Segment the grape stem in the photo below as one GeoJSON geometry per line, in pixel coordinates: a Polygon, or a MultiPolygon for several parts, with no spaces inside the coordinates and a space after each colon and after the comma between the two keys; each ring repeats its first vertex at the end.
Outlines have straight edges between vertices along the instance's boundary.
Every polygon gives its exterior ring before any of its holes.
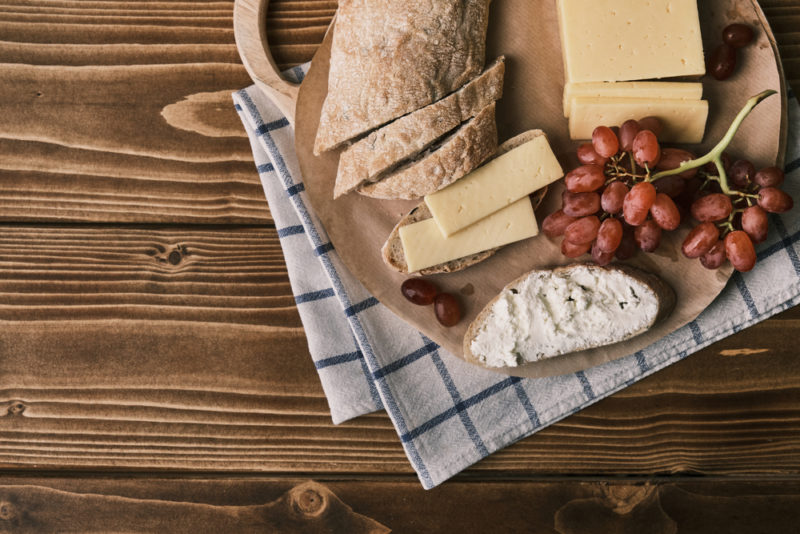
{"type": "Polygon", "coordinates": [[[777,93],[773,90],[766,90],[750,98],[731,124],[726,134],[711,151],[699,158],[683,162],[675,169],[660,172],[652,176],[650,182],[666,177],[679,174],[685,171],[701,167],[711,162],[715,164],[719,174],[718,181],[721,189],[726,195],[739,194],[739,192],[732,190],[729,186],[725,169],[722,160],[722,153],[727,149],[744,120],[757,105],[767,98],[777,93]]]}

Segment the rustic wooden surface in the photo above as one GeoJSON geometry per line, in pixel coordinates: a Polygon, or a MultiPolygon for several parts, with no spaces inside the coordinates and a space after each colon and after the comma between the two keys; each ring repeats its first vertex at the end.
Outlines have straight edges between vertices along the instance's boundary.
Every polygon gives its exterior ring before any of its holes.
{"type": "MultiPolygon", "coordinates": [[[[0,531],[29,532],[82,527],[83,531],[125,530],[125,523],[102,523],[118,513],[144,531],[159,531],[156,519],[186,518],[186,526],[241,530],[273,527],[291,519],[274,512],[291,489],[313,478],[334,493],[336,520],[364,515],[399,532],[471,530],[502,518],[511,526],[534,525],[546,532],[580,532],[587,517],[601,531],[700,532],[712,530],[754,532],[774,518],[772,533],[796,524],[800,486],[800,365],[795,340],[800,333],[800,309],[793,309],[729,338],[489,458],[432,492],[421,491],[386,415],[377,413],[334,427],[308,354],[277,238],[229,92],[250,84],[233,42],[230,1],[0,0],[0,467],[0,531]]],[[[278,64],[285,67],[309,60],[335,9],[336,1],[273,0],[268,30],[278,64]]],[[[766,0],[761,2],[777,36],[789,81],[800,88],[800,0],[766,0]]],[[[316,517],[303,523],[311,532],[326,525],[316,517]]]]}

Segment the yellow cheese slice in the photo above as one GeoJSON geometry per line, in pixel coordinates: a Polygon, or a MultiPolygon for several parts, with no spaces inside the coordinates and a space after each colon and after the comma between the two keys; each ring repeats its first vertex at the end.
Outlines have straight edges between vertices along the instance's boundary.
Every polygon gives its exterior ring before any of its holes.
{"type": "Polygon", "coordinates": [[[639,119],[649,116],[655,116],[661,119],[664,124],[664,130],[659,136],[659,141],[692,144],[702,143],[708,114],[708,102],[704,100],[697,101],[668,99],[608,98],[577,97],[572,99],[569,126],[571,139],[578,140],[591,139],[593,130],[599,125],[618,126],[629,119],[639,119]]]}
{"type": "Polygon", "coordinates": [[[448,187],[425,197],[425,201],[443,235],[449,236],[491,214],[542,188],[563,176],[563,172],[545,136],[540,135],[491,161],[448,187]]]}
{"type": "Polygon", "coordinates": [[[558,0],[558,14],[565,68],[566,82],[577,82],[638,80],[684,76],[698,76],[705,74],[705,67],[697,0],[649,0],[645,1],[595,0],[558,0]]]}
{"type": "Polygon", "coordinates": [[[660,99],[701,100],[703,91],[703,83],[663,82],[648,82],[635,81],[631,82],[599,82],[569,83],[565,85],[563,96],[564,116],[568,118],[570,114],[570,108],[572,97],[618,97],[660,99]]]}
{"type": "Polygon", "coordinates": [[[416,272],[422,269],[475,254],[484,251],[538,235],[538,227],[530,199],[525,197],[468,227],[448,237],[444,237],[433,219],[428,219],[409,225],[401,227],[399,231],[409,272],[416,272]]]}

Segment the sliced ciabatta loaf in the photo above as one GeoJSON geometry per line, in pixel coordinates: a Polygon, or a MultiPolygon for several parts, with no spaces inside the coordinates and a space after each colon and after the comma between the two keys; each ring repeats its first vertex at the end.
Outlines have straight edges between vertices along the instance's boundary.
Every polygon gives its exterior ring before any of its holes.
{"type": "Polygon", "coordinates": [[[501,56],[496,60],[479,76],[451,95],[402,117],[375,131],[350,146],[341,153],[334,190],[334,199],[367,183],[379,180],[382,174],[393,169],[403,162],[417,155],[463,122],[470,119],[502,96],[505,67],[505,58],[501,56]]]}
{"type": "Polygon", "coordinates": [[[516,366],[569,353],[603,346],[627,340],[646,331],[672,311],[675,303],[675,292],[657,276],[626,265],[613,265],[605,267],[588,264],[577,264],[548,270],[535,270],[519,278],[507,286],[480,313],[467,330],[463,344],[464,356],[488,367],[516,366]]]}
{"type": "MultiPolygon", "coordinates": [[[[382,248],[383,261],[391,268],[402,273],[408,273],[408,268],[401,239],[399,233],[401,227],[428,219],[432,217],[427,205],[423,201],[407,215],[396,225],[382,248]]],[[[459,271],[482,261],[492,256],[499,249],[495,248],[487,251],[454,260],[421,270],[418,274],[425,275],[454,272],[459,271]]],[[[499,147],[494,157],[498,157],[531,140],[545,134],[540,130],[529,130],[506,141],[499,147]]],[[[547,192],[548,188],[544,187],[531,195],[531,200],[534,210],[538,208],[547,192]]]]}
{"type": "Polygon", "coordinates": [[[435,145],[412,161],[387,174],[379,181],[358,188],[358,192],[366,196],[381,199],[410,199],[419,198],[437,191],[463,177],[493,155],[497,149],[497,130],[495,120],[495,103],[492,103],[442,141],[435,145]]]}

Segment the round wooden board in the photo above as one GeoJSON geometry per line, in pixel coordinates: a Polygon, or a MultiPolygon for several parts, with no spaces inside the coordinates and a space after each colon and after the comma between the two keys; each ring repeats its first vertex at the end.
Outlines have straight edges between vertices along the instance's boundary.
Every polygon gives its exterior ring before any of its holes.
{"type": "MultiPolygon", "coordinates": [[[[431,307],[415,307],[402,297],[398,287],[408,277],[386,268],[381,258],[380,248],[398,220],[419,202],[411,201],[379,201],[351,194],[334,201],[332,195],[339,153],[328,153],[316,158],[312,151],[322,105],[326,94],[331,40],[333,32],[329,30],[298,93],[296,121],[296,148],[308,196],[342,260],[363,285],[387,307],[450,352],[463,357],[462,343],[465,330],[478,313],[506,284],[532,269],[552,267],[572,263],[560,254],[559,244],[542,236],[506,247],[493,257],[464,271],[431,277],[441,289],[459,295],[465,315],[461,322],[451,329],[438,326],[431,307]]],[[[492,4],[487,46],[487,62],[501,54],[507,57],[505,93],[498,105],[497,119],[501,142],[527,129],[540,128],[546,132],[557,155],[569,159],[577,144],[569,140],[566,121],[562,115],[563,69],[554,1],[506,0],[492,4]]],[[[729,151],[735,155],[745,155],[759,167],[783,162],[786,139],[786,91],[773,37],[758,5],[748,0],[710,0],[699,2],[705,49],[709,50],[718,44],[722,27],[733,21],[746,22],[758,30],[757,42],[742,51],[737,75],[723,83],[704,77],[704,97],[709,100],[711,109],[704,145],[692,148],[698,152],[715,145],[748,97],[769,88],[780,92],[760,105],[745,122],[729,151]]],[[[639,254],[627,263],[659,275],[676,290],[677,304],[671,316],[644,334],[626,342],[512,368],[493,369],[504,374],[527,377],[546,377],[588,368],[634,353],[695,319],[724,288],[731,273],[730,266],[715,272],[704,269],[698,261],[688,261],[679,252],[679,245],[689,228],[683,228],[665,238],[657,254],[639,254]]],[[[561,185],[555,186],[537,212],[538,220],[558,208],[561,185]]]]}

